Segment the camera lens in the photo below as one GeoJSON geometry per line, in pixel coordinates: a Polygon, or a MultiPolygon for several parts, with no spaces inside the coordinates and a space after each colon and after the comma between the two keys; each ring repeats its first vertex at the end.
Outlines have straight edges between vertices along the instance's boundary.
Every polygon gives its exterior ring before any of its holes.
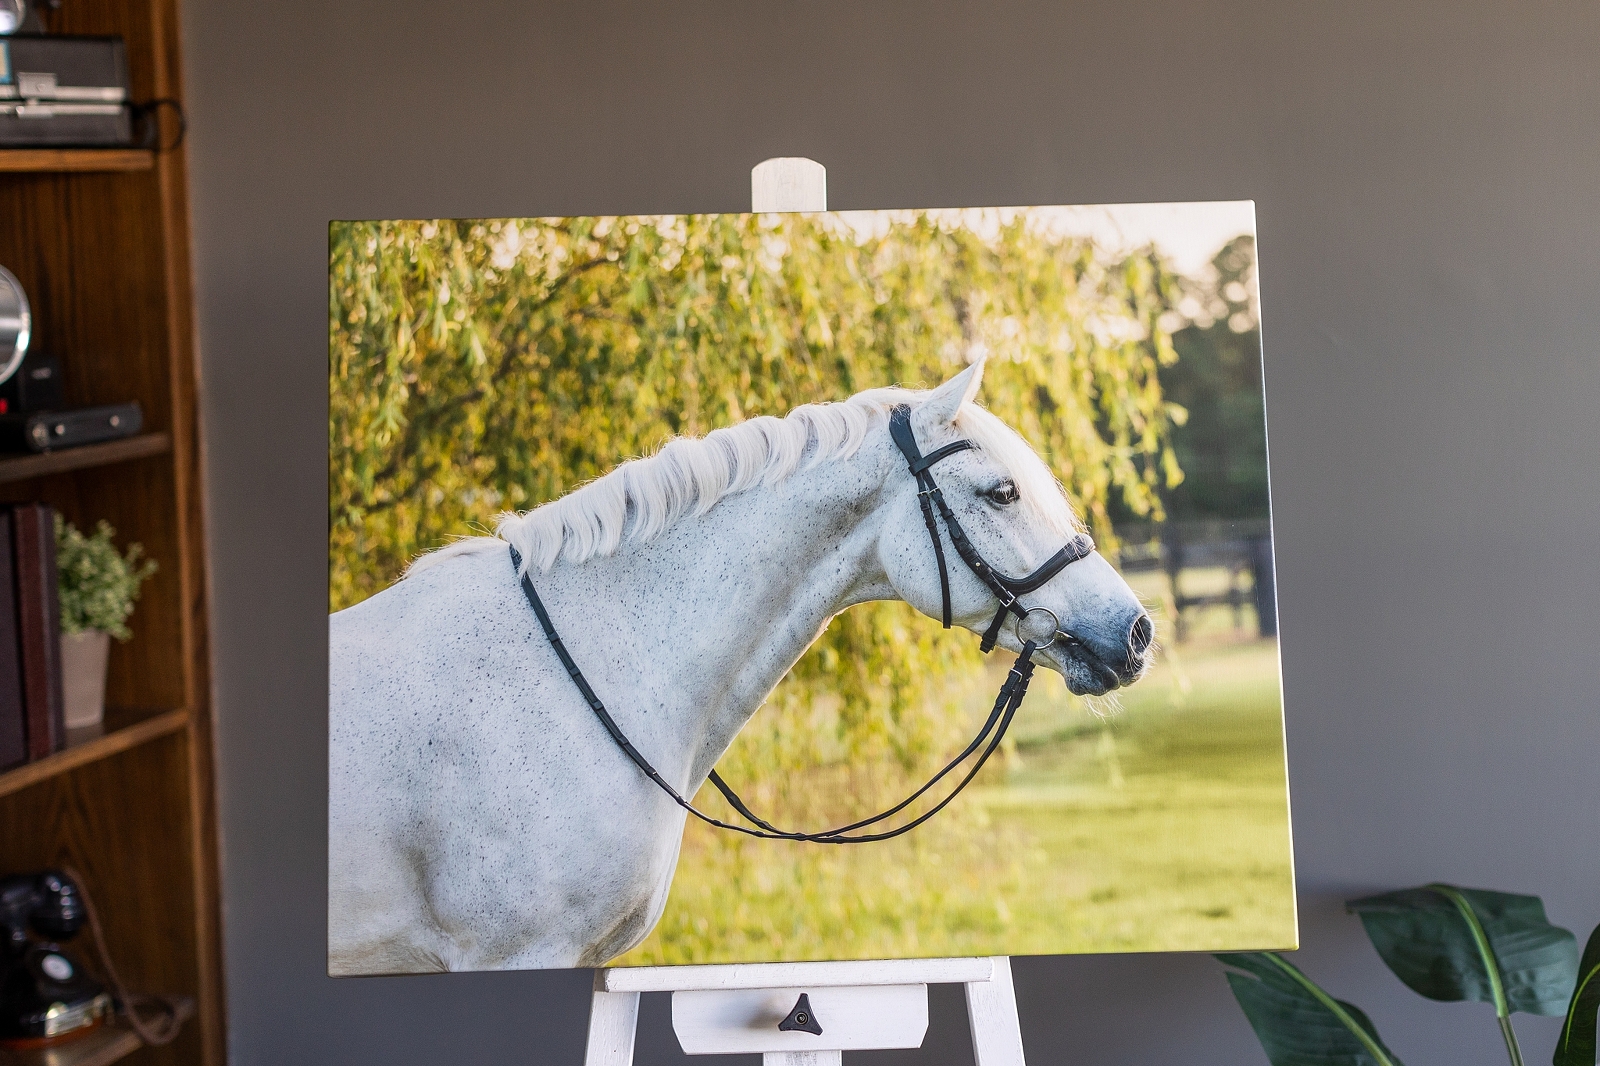
{"type": "MultiPolygon", "coordinates": [[[[29,347],[31,336],[31,313],[25,292],[17,278],[0,265],[0,383],[5,382],[17,371],[29,347]]],[[[9,3],[20,3],[22,0],[0,0],[0,25],[3,25],[5,5],[9,3]]]]}
{"type": "Polygon", "coordinates": [[[26,0],[0,0],[0,35],[12,34],[19,30],[26,16],[27,11],[26,0]]]}

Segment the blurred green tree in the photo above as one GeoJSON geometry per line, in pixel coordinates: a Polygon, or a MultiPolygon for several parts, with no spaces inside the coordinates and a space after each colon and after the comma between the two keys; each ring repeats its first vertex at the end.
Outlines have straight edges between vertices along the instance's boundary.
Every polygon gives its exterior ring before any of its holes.
{"type": "Polygon", "coordinates": [[[1164,394],[1188,413],[1183,424],[1174,428],[1171,440],[1184,480],[1163,490],[1163,506],[1169,518],[1178,521],[1212,518],[1261,519],[1268,517],[1268,480],[1263,393],[1261,337],[1255,295],[1256,290],[1254,237],[1244,234],[1227,243],[1212,260],[1215,276],[1197,285],[1178,303],[1188,323],[1172,335],[1180,359],[1159,371],[1164,394]]]}

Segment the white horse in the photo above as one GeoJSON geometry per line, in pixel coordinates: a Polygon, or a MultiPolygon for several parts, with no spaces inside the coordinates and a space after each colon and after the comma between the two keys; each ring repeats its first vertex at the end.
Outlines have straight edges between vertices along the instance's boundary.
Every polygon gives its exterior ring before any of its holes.
{"type": "MultiPolygon", "coordinates": [[[[507,542],[518,550],[565,643],[627,737],[681,795],[692,797],[731,741],[833,616],[855,603],[898,598],[937,619],[942,605],[937,567],[912,478],[886,427],[894,404],[912,405],[912,428],[924,453],[960,436],[976,447],[943,460],[936,471],[944,494],[982,557],[1007,573],[1027,573],[1055,552],[1078,525],[1057,481],[1024,440],[973,401],[983,370],[978,363],[931,392],[873,389],[841,403],[810,405],[670,444],[530,513],[502,517],[497,537],[463,540],[419,559],[402,582],[330,618],[330,971],[333,975],[597,966],[640,943],[665,908],[686,815],[622,753],[581,697],[542,632],[514,574],[507,542]]],[[[1051,610],[1082,644],[1051,643],[1036,655],[1079,693],[1102,693],[1144,673],[1150,624],[1139,601],[1108,562],[1093,553],[1023,599],[1051,610]]],[[[946,540],[954,622],[980,632],[997,609],[995,597],[951,552],[946,540]]],[[[1000,643],[1020,650],[1009,624],[1000,643]]]]}

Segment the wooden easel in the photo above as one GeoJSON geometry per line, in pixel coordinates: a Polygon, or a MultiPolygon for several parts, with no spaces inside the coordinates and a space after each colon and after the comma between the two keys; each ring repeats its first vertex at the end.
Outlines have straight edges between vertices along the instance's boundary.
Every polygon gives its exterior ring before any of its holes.
{"type": "MultiPolygon", "coordinates": [[[[673,1026],[684,1052],[693,1056],[762,1052],[765,1066],[840,1066],[842,1051],[921,1047],[928,1024],[928,984],[963,984],[977,1066],[1025,1066],[1009,957],[996,957],[624,968],[596,970],[585,1066],[632,1066],[640,993],[671,991],[673,1026]]],[[[752,211],[826,211],[826,169],[808,158],[780,158],[765,161],[752,170],[752,211]]]]}

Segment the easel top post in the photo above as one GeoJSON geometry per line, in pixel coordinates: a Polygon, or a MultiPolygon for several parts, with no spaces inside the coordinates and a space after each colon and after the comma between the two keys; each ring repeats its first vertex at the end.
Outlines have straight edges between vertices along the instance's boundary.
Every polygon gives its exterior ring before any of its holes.
{"type": "Polygon", "coordinates": [[[826,169],[814,160],[801,157],[781,157],[765,160],[751,170],[752,212],[821,212],[827,210],[826,169]]]}

